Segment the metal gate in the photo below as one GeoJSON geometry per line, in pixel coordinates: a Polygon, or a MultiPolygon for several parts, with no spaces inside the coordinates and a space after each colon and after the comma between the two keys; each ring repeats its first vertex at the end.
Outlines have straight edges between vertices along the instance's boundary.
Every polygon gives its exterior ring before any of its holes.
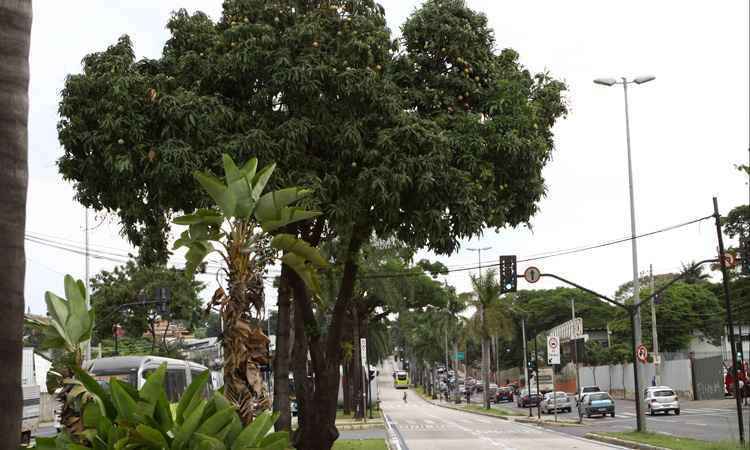
{"type": "Polygon", "coordinates": [[[711,357],[693,360],[693,376],[695,391],[695,400],[724,399],[724,388],[722,356],[711,357]]]}

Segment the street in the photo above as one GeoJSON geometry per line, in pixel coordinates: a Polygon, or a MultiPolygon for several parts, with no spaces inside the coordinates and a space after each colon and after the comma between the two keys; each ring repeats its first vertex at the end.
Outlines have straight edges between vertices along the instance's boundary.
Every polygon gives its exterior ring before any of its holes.
{"type": "MultiPolygon", "coordinates": [[[[737,424],[735,404],[733,398],[724,400],[681,401],[681,413],[678,417],[672,413],[668,415],[660,414],[653,416],[646,415],[646,421],[649,431],[665,434],[714,441],[737,439],[737,424]]],[[[635,402],[628,400],[616,400],[616,418],[602,417],[583,418],[583,426],[577,427],[555,427],[555,429],[567,434],[581,436],[589,432],[614,431],[631,431],[635,429],[636,423],[635,402]]],[[[515,403],[500,403],[492,407],[508,409],[518,413],[527,414],[529,410],[518,408],[515,403]]],[[[558,419],[577,420],[577,413],[575,409],[570,413],[558,413],[558,419]]],[[[474,395],[471,401],[481,405],[481,395],[474,395]]],[[[743,411],[743,417],[747,420],[750,410],[746,406],[743,411]]],[[[542,415],[543,419],[554,420],[554,414],[542,415]]],[[[533,416],[537,417],[537,408],[532,408],[533,416]]]]}
{"type": "Polygon", "coordinates": [[[379,379],[381,399],[381,407],[385,413],[389,434],[397,435],[403,450],[470,449],[474,450],[485,449],[594,449],[617,448],[542,428],[444,408],[429,403],[420,398],[413,390],[397,390],[393,387],[391,376],[394,367],[386,362],[386,369],[382,371],[379,379]],[[403,392],[407,392],[407,403],[403,401],[403,392]]]}

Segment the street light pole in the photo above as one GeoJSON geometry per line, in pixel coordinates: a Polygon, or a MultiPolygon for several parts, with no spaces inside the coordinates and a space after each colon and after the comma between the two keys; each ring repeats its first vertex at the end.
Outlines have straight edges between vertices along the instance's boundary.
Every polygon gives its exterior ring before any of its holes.
{"type": "MultiPolygon", "coordinates": [[[[593,80],[597,84],[611,86],[622,83],[624,96],[626,135],[629,191],[631,228],[632,267],[633,279],[633,295],[634,305],[640,302],[640,290],[637,253],[635,209],[634,202],[634,195],[630,130],[629,119],[628,85],[634,83],[639,85],[654,80],[654,76],[641,76],[630,81],[623,77],[618,81],[611,78],[593,80]]],[[[643,368],[636,364],[635,393],[638,431],[646,432],[645,412],[641,406],[639,388],[643,385],[643,368]]],[[[642,342],[641,321],[640,308],[635,308],[633,315],[633,353],[642,342]]]]}

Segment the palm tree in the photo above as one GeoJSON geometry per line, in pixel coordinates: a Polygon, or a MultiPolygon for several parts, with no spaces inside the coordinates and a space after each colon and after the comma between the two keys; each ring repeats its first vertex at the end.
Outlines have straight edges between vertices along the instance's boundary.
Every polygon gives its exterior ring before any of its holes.
{"type": "Polygon", "coordinates": [[[481,339],[482,355],[482,376],[484,388],[483,400],[485,408],[490,409],[489,394],[489,359],[490,335],[507,335],[511,327],[509,315],[505,314],[500,304],[502,289],[496,270],[490,269],[477,277],[471,276],[471,281],[473,289],[474,301],[477,307],[479,316],[479,334],[481,339]]]}
{"type": "Polygon", "coordinates": [[[269,339],[259,324],[264,310],[263,276],[267,267],[272,264],[278,251],[283,251],[282,264],[296,273],[313,295],[318,296],[320,288],[317,278],[317,270],[325,267],[327,262],[314,247],[290,234],[278,233],[284,226],[317,217],[321,213],[292,206],[312,191],[294,187],[263,193],[275,167],[274,163],[256,171],[258,161],[254,157],[239,168],[228,154],[223,156],[225,177],[220,179],[209,173],[196,172],[194,176],[214,202],[215,206],[176,218],[173,223],[189,227],[174,244],[174,248],[187,247],[185,273],[191,275],[209,253],[217,252],[223,259],[226,290],[221,286],[216,290],[209,305],[219,307],[224,325],[222,340],[224,359],[224,395],[237,409],[244,424],[248,425],[258,415],[272,406],[261,374],[261,367],[270,364],[268,349],[269,339]]]}
{"type": "Polygon", "coordinates": [[[688,264],[682,263],[682,268],[679,274],[683,275],[683,281],[688,284],[697,284],[705,281],[710,279],[710,275],[704,272],[703,266],[697,266],[694,260],[688,264]]]}
{"type": "Polygon", "coordinates": [[[23,323],[24,313],[24,285],[25,263],[24,241],[27,182],[27,160],[28,134],[27,129],[28,107],[29,57],[32,11],[31,0],[0,0],[0,93],[0,250],[3,256],[0,266],[0,293],[3,299],[3,313],[0,317],[0,339],[4,350],[1,362],[3,369],[0,379],[0,395],[3,399],[4,411],[0,420],[0,433],[6,448],[19,448],[22,411],[21,378],[23,323]]]}

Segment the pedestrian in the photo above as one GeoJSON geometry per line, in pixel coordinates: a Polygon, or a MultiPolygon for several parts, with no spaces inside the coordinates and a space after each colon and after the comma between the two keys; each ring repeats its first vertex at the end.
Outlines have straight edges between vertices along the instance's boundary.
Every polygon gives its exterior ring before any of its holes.
{"type": "Polygon", "coordinates": [[[405,391],[403,395],[403,399],[404,403],[407,403],[407,391],[405,391]]]}

